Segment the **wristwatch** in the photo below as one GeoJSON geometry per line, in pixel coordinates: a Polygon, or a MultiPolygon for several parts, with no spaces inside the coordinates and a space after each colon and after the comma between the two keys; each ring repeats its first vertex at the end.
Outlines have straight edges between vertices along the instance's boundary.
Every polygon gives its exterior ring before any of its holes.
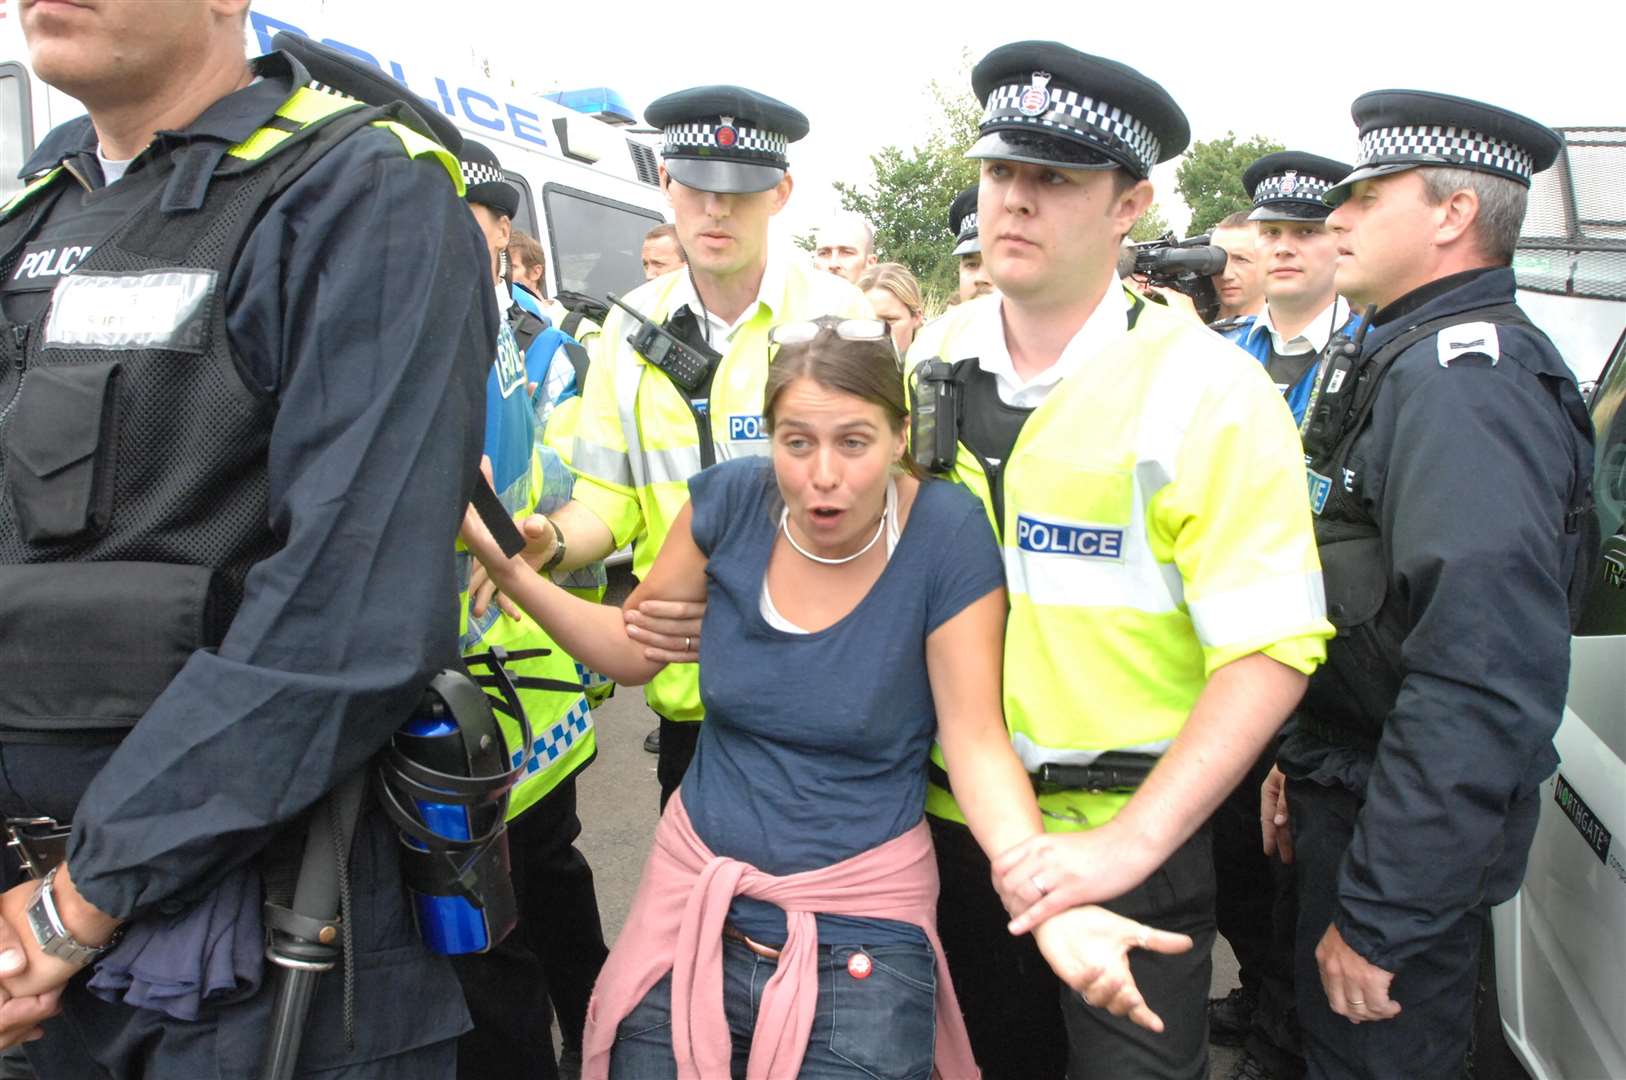
{"type": "Polygon", "coordinates": [[[60,865],[51,869],[41,881],[26,910],[27,919],[31,930],[42,951],[46,954],[77,966],[87,965],[115,945],[121,935],[118,931],[104,946],[87,946],[77,941],[64,926],[55,903],[53,882],[60,865]]]}
{"type": "Polygon", "coordinates": [[[555,543],[555,550],[546,562],[540,566],[539,570],[544,573],[550,572],[562,562],[565,557],[566,545],[562,532],[552,518],[544,517],[552,530],[555,543]]]}

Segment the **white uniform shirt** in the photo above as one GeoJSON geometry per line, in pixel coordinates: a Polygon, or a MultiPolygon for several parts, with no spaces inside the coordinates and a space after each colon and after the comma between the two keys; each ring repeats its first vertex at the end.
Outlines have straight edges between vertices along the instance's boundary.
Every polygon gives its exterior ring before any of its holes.
{"type": "Polygon", "coordinates": [[[1349,320],[1349,306],[1346,300],[1340,296],[1335,296],[1333,302],[1323,309],[1294,337],[1287,339],[1275,328],[1268,303],[1249,335],[1265,330],[1271,335],[1272,347],[1276,354],[1281,356],[1296,355],[1313,352],[1320,353],[1325,347],[1333,333],[1349,320]]]}
{"type": "Polygon", "coordinates": [[[1115,271],[1100,302],[1052,365],[1025,381],[1017,372],[1007,346],[1002,312],[1003,301],[985,304],[973,337],[980,368],[994,376],[999,397],[1006,405],[1019,408],[1036,408],[1061,380],[1078,371],[1088,360],[1127,333],[1127,313],[1131,304],[1115,271]]]}

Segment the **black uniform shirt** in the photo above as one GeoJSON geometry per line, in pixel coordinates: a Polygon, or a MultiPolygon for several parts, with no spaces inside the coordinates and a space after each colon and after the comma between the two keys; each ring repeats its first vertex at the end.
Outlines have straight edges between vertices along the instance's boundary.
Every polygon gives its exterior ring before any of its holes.
{"type": "MultiPolygon", "coordinates": [[[[196,653],[91,782],[78,808],[69,858],[76,884],[97,907],[127,917],[166,900],[194,898],[263,848],[269,838],[375,753],[401,725],[430,674],[457,664],[453,545],[479,457],[485,378],[495,347],[497,315],[483,239],[440,163],[408,157],[394,133],[367,127],[329,152],[274,203],[250,236],[227,285],[227,328],[247,377],[275,395],[278,403],[269,449],[269,523],[283,546],[248,575],[245,599],[219,649],[196,653]]],[[[156,152],[206,139],[233,146],[266,122],[306,73],[286,56],[275,54],[255,63],[261,80],[221,100],[182,133],[163,133],[130,169],[133,180],[156,152]]],[[[69,158],[94,181],[94,132],[84,118],[53,131],[24,171],[30,174],[69,158]]]]}
{"type": "MultiPolygon", "coordinates": [[[[1341,907],[1334,921],[1347,942],[1370,961],[1391,972],[1467,911],[1511,896],[1522,874],[1535,808],[1532,792],[1557,763],[1551,740],[1561,718],[1567,684],[1570,632],[1567,587],[1580,543],[1564,530],[1580,458],[1590,461],[1590,433],[1570,371],[1546,337],[1524,327],[1496,326],[1497,362],[1480,353],[1449,357],[1459,333],[1447,331],[1445,351],[1431,334],[1398,356],[1380,385],[1369,426],[1351,449],[1347,474],[1332,479],[1355,493],[1381,534],[1391,602],[1401,603],[1406,628],[1400,655],[1400,693],[1384,724],[1376,754],[1330,744],[1295,724],[1278,757],[1286,775],[1353,790],[1366,798],[1337,883],[1341,907]]],[[[1367,353],[1428,319],[1457,313],[1472,323],[1474,310],[1514,300],[1513,271],[1498,269],[1460,277],[1451,288],[1431,289],[1421,304],[1397,300],[1398,315],[1377,320],[1365,343],[1367,353]]],[[[1352,647],[1342,636],[1329,644],[1329,664],[1313,676],[1301,712],[1347,708],[1332,680],[1333,652],[1352,647]]]]}

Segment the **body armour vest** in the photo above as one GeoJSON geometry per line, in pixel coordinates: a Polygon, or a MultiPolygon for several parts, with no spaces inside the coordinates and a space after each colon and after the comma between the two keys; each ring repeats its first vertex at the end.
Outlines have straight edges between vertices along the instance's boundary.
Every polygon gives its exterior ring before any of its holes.
{"type": "MultiPolygon", "coordinates": [[[[193,650],[218,644],[242,600],[246,575],[279,544],[268,520],[268,447],[276,401],[246,377],[227,333],[225,296],[231,268],[262,210],[329,148],[380,114],[328,96],[314,118],[255,154],[256,139],[202,165],[194,145],[150,162],[151,178],[105,191],[106,202],[128,201],[35,318],[0,322],[0,594],[12,628],[5,636],[0,676],[14,687],[0,696],[0,732],[7,738],[68,730],[116,730],[133,724],[193,650]],[[180,190],[191,194],[191,207],[165,209],[180,190]],[[87,677],[103,667],[115,669],[106,679],[87,677]]],[[[13,201],[0,221],[0,280],[10,280],[34,234],[49,221],[75,179],[60,168],[13,201]]]]}
{"type": "MultiPolygon", "coordinates": [[[[1516,304],[1502,304],[1440,317],[1421,323],[1346,366],[1333,354],[1357,325],[1354,320],[1329,345],[1329,360],[1319,373],[1304,431],[1309,494],[1330,622],[1339,631],[1325,662],[1313,678],[1297,716],[1301,726],[1329,742],[1369,749],[1376,747],[1385,720],[1398,699],[1405,673],[1401,652],[1410,627],[1406,598],[1390,591],[1390,568],[1378,522],[1357,493],[1335,479],[1345,474],[1357,441],[1367,428],[1382,383],[1391,366],[1404,352],[1452,325],[1472,321],[1535,329],[1516,304]]],[[[1576,460],[1577,481],[1566,523],[1572,530],[1590,504],[1589,461],[1576,460]]],[[[1573,617],[1586,563],[1581,559],[1570,587],[1573,617]]]]}

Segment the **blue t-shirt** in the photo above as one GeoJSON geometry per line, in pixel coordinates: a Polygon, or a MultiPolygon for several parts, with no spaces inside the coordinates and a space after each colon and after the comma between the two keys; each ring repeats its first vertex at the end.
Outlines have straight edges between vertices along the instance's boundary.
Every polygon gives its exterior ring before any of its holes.
{"type": "MultiPolygon", "coordinates": [[[[691,478],[692,533],[707,558],[708,595],[700,646],[700,689],[705,715],[694,760],[682,783],[682,798],[698,834],[712,850],[778,876],[840,862],[903,834],[923,818],[926,760],[937,727],[924,650],[928,635],[971,603],[1004,585],[1003,568],[992,530],[978,500],[960,486],[940,481],[923,482],[895,550],[880,578],[852,612],[825,630],[801,635],[775,629],[760,615],[760,598],[782,506],[769,458],[751,457],[724,462],[691,478]]],[[[877,921],[819,917],[820,942],[828,944],[874,944],[899,937],[898,926],[877,921]]],[[[785,920],[780,908],[737,897],[730,918],[744,934],[770,943],[784,940],[785,920]]]]}

